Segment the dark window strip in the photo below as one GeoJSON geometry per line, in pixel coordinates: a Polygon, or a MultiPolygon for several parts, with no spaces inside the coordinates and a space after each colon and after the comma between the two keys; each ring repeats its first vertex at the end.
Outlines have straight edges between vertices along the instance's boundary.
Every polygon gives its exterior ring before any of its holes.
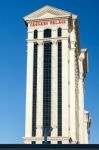
{"type": "MultiPolygon", "coordinates": [[[[44,136],[46,128],[49,129],[51,128],[51,44],[50,42],[48,43],[44,43],[44,75],[43,79],[44,77],[44,82],[43,87],[44,85],[43,90],[43,136],[44,136]]],[[[50,132],[48,135],[50,136],[50,132]]]]}
{"type": "Polygon", "coordinates": [[[33,74],[33,109],[32,122],[32,136],[36,136],[36,106],[37,92],[37,45],[35,42],[34,47],[34,61],[33,74]]]}
{"type": "Polygon", "coordinates": [[[37,39],[38,37],[38,31],[36,30],[34,30],[34,39],[37,39]]]}
{"type": "Polygon", "coordinates": [[[62,43],[60,42],[58,42],[58,136],[62,136],[62,43]]]}
{"type": "Polygon", "coordinates": [[[58,141],[58,144],[62,144],[62,141],[58,141]]]}
{"type": "MultiPolygon", "coordinates": [[[[52,37],[51,36],[51,29],[45,29],[44,32],[44,38],[52,37]]],[[[45,49],[47,46],[46,44],[45,49]]]]}
{"type": "MultiPolygon", "coordinates": [[[[46,145],[47,144],[51,144],[51,141],[47,141],[46,145]]],[[[45,144],[45,141],[42,141],[42,144],[45,144]]]]}
{"type": "Polygon", "coordinates": [[[36,144],[36,142],[34,141],[32,141],[32,144],[36,144]]]}
{"type": "Polygon", "coordinates": [[[58,37],[61,37],[62,35],[62,29],[60,28],[59,27],[57,33],[58,31],[58,37]]]}

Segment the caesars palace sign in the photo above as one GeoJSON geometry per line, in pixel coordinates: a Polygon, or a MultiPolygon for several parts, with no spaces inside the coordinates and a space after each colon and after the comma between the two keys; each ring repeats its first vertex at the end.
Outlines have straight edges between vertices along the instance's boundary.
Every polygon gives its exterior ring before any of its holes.
{"type": "Polygon", "coordinates": [[[62,20],[55,20],[47,21],[33,22],[29,22],[30,27],[41,26],[52,25],[65,24],[66,24],[66,20],[64,19],[60,19],[62,20]]]}

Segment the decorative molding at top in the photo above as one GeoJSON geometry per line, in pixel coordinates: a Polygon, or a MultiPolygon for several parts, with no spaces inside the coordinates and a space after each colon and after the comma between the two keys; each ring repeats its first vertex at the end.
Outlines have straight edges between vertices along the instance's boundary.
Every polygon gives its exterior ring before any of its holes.
{"type": "Polygon", "coordinates": [[[26,42],[29,43],[33,43],[41,41],[47,42],[48,41],[58,40],[57,41],[66,39],[67,41],[69,37],[58,37],[60,38],[54,37],[56,38],[49,38],[37,39],[26,39],[26,42]]]}
{"type": "Polygon", "coordinates": [[[50,6],[46,5],[48,6],[45,6],[40,9],[39,9],[36,11],[24,17],[24,19],[27,23],[27,21],[31,21],[41,19],[39,20],[43,19],[60,17],[64,17],[68,18],[72,16],[73,18],[77,18],[77,15],[75,15],[70,12],[65,11],[61,9],[60,9],[50,6]]]}
{"type": "Polygon", "coordinates": [[[84,78],[85,76],[88,71],[88,50],[86,49],[81,49],[81,52],[79,57],[79,61],[81,61],[83,66],[83,70],[84,78]]]}

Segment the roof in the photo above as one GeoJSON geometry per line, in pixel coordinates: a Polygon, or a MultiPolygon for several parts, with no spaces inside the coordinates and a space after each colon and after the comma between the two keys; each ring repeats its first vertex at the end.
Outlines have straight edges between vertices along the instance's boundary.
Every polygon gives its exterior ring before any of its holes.
{"type": "Polygon", "coordinates": [[[77,15],[75,15],[70,12],[65,11],[61,9],[60,9],[50,6],[47,5],[43,7],[34,12],[29,14],[30,15],[25,16],[24,19],[26,21],[35,20],[49,18],[47,19],[52,18],[53,18],[56,17],[54,18],[59,17],[67,17],[72,16],[73,18],[77,18],[77,15]]]}

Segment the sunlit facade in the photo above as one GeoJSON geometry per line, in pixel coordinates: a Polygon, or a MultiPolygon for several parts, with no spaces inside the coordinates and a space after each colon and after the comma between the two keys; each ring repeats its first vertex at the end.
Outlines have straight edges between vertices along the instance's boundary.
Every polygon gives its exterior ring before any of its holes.
{"type": "Polygon", "coordinates": [[[69,12],[64,11],[50,6],[46,6],[24,17],[25,23],[27,27],[27,69],[26,92],[26,114],[25,131],[24,144],[44,144],[46,133],[47,135],[47,143],[54,144],[77,144],[88,143],[89,139],[90,123],[90,119],[89,114],[84,108],[84,79],[88,70],[88,53],[87,49],[81,49],[80,46],[79,37],[78,20],[77,16],[69,12]]]}

